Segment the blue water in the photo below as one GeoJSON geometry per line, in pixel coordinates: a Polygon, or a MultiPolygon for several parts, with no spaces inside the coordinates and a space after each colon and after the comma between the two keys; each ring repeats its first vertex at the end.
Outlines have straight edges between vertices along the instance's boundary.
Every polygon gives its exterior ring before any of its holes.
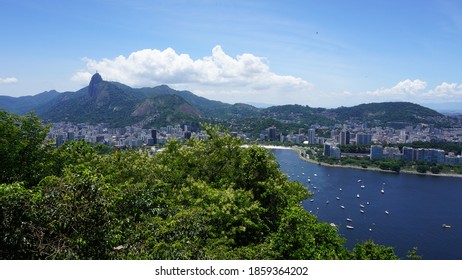
{"type": "Polygon", "coordinates": [[[398,174],[343,168],[322,166],[301,160],[296,152],[291,150],[271,150],[275,155],[282,171],[288,175],[290,180],[296,180],[301,182],[313,192],[314,196],[303,202],[304,208],[318,216],[319,220],[336,224],[339,230],[339,234],[347,240],[346,246],[351,249],[355,243],[371,240],[382,245],[394,247],[395,253],[401,258],[405,258],[409,250],[418,246],[417,254],[424,259],[441,259],[445,260],[454,259],[462,260],[462,178],[426,176],[424,175],[398,174]],[[443,228],[442,224],[448,224],[452,228],[443,228]],[[355,229],[347,229],[345,225],[351,225],[355,229]],[[381,193],[382,186],[385,191],[381,193]],[[365,208],[359,207],[361,203],[365,208]],[[311,183],[307,182],[310,177],[311,183]],[[359,212],[362,208],[364,213],[359,212]]]}

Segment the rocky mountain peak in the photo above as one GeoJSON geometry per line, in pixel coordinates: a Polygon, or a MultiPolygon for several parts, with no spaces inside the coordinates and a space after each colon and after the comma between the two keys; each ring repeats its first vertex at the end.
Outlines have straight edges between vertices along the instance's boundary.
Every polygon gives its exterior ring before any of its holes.
{"type": "Polygon", "coordinates": [[[104,81],[99,73],[95,73],[92,77],[90,82],[89,85],[89,90],[88,88],[89,96],[92,97],[93,97],[97,95],[97,86],[100,82],[104,81]]]}

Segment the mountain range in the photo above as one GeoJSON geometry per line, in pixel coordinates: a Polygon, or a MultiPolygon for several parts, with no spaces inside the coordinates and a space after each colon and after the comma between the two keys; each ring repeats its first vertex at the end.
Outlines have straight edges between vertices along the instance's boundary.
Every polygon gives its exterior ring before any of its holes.
{"type": "Polygon", "coordinates": [[[363,104],[351,107],[340,107],[335,109],[315,108],[299,105],[291,105],[273,106],[266,108],[258,108],[244,103],[229,104],[204,98],[196,95],[189,91],[177,91],[165,85],[155,87],[133,88],[118,82],[104,81],[99,73],[92,75],[89,85],[75,92],[65,92],[61,93],[53,90],[44,92],[33,96],[16,97],[0,96],[0,107],[12,113],[23,114],[32,111],[47,122],[67,121],[75,123],[108,123],[113,127],[121,127],[134,124],[146,127],[158,127],[170,124],[187,124],[191,127],[198,127],[199,122],[220,123],[233,130],[238,130],[246,132],[257,132],[272,125],[284,130],[304,128],[309,128],[312,124],[329,125],[346,121],[373,122],[378,125],[389,124],[414,125],[418,123],[430,123],[439,126],[447,126],[451,124],[452,119],[426,107],[407,102],[391,102],[363,104]]]}

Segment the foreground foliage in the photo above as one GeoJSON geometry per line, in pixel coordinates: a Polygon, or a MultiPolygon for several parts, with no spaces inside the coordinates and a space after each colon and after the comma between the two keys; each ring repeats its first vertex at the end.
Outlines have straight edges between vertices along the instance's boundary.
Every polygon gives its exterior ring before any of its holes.
{"type": "Polygon", "coordinates": [[[208,140],[191,140],[184,144],[174,141],[169,142],[164,151],[154,156],[136,151],[116,151],[109,153],[83,142],[68,142],[55,150],[43,144],[47,128],[40,125],[33,115],[23,117],[13,116],[2,112],[2,122],[0,128],[0,157],[2,169],[0,185],[0,214],[1,220],[0,259],[392,259],[396,258],[392,248],[383,247],[370,242],[356,245],[353,251],[347,250],[335,227],[331,227],[303,209],[300,203],[310,195],[301,183],[288,181],[286,176],[281,172],[271,153],[257,146],[242,148],[241,141],[226,134],[220,134],[216,129],[208,128],[208,140]]]}

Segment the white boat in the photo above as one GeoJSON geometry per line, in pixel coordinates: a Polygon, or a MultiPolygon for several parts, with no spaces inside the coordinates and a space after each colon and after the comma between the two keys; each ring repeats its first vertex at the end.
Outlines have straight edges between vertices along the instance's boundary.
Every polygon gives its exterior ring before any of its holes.
{"type": "Polygon", "coordinates": [[[317,175],[315,172],[314,176],[316,177],[317,175]]]}
{"type": "Polygon", "coordinates": [[[357,183],[358,181],[358,183],[362,181],[361,179],[358,179],[357,183]]]}
{"type": "Polygon", "coordinates": [[[352,222],[352,219],[351,218],[347,218],[345,219],[349,222],[352,222]]]}
{"type": "Polygon", "coordinates": [[[445,228],[451,228],[451,226],[447,224],[443,224],[442,227],[445,228]]]}
{"type": "Polygon", "coordinates": [[[386,209],[385,212],[385,214],[389,215],[389,213],[386,209]]]}
{"type": "Polygon", "coordinates": [[[382,186],[381,193],[384,194],[384,190],[382,186]]]}
{"type": "Polygon", "coordinates": [[[363,209],[360,209],[361,214],[362,213],[366,213],[365,212],[363,209]]]}
{"type": "Polygon", "coordinates": [[[336,224],[334,223],[330,223],[330,226],[335,227],[336,227],[336,224]]]}
{"type": "Polygon", "coordinates": [[[361,188],[365,188],[365,185],[361,185],[361,188]]]}
{"type": "Polygon", "coordinates": [[[360,195],[358,194],[355,196],[358,198],[360,198],[360,195]]]}
{"type": "Polygon", "coordinates": [[[363,204],[360,204],[361,209],[362,208],[366,208],[365,207],[363,204]]]}
{"type": "Polygon", "coordinates": [[[354,229],[354,227],[349,225],[347,225],[346,228],[349,229],[354,229]]]}
{"type": "Polygon", "coordinates": [[[329,201],[327,199],[326,204],[329,204],[329,201]]]}
{"type": "Polygon", "coordinates": [[[340,191],[342,191],[342,188],[339,188],[340,191]]]}
{"type": "Polygon", "coordinates": [[[311,199],[310,202],[314,202],[314,199],[311,199]]]}
{"type": "Polygon", "coordinates": [[[311,183],[311,179],[309,177],[307,181],[309,183],[311,183]]]}
{"type": "Polygon", "coordinates": [[[337,197],[335,198],[338,200],[341,198],[337,197]]]}
{"type": "Polygon", "coordinates": [[[345,206],[341,205],[340,207],[343,209],[345,209],[345,206]]]}

